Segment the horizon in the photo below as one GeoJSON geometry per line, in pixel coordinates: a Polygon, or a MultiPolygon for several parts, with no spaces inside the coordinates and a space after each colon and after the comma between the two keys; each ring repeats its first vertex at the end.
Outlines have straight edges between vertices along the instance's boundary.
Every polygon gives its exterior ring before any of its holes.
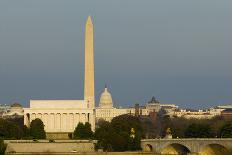
{"type": "Polygon", "coordinates": [[[95,78],[96,106],[106,83],[113,98],[115,108],[132,106],[136,103],[143,105],[154,96],[163,104],[173,104],[186,109],[205,109],[220,105],[232,105],[232,99],[232,77],[231,68],[232,46],[230,42],[232,38],[232,22],[230,18],[232,2],[223,1],[210,3],[204,2],[186,2],[182,1],[172,2],[143,2],[132,0],[123,3],[125,8],[121,6],[122,2],[110,2],[104,1],[98,2],[72,1],[66,2],[53,0],[48,2],[44,1],[34,2],[29,1],[13,2],[6,1],[0,3],[0,103],[5,104],[21,103],[24,107],[29,105],[29,100],[39,99],[43,100],[64,99],[83,99],[84,83],[84,32],[86,19],[91,14],[93,20],[94,32],[95,78]]]}

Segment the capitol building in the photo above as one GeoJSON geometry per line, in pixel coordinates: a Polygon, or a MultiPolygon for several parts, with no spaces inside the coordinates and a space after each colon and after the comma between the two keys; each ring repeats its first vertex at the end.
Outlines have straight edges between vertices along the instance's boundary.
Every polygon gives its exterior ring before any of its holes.
{"type": "Polygon", "coordinates": [[[111,95],[107,87],[105,86],[104,90],[101,95],[100,98],[99,105],[100,106],[96,107],[96,122],[98,122],[100,120],[104,120],[109,122],[115,117],[120,115],[127,114],[137,116],[148,116],[152,113],[158,113],[162,110],[164,110],[167,115],[172,115],[175,110],[179,107],[173,104],[160,104],[160,102],[153,97],[152,98],[149,102],[144,105],[146,106],[140,106],[137,104],[136,103],[134,107],[122,108],[115,108],[113,105],[113,100],[111,95]]]}

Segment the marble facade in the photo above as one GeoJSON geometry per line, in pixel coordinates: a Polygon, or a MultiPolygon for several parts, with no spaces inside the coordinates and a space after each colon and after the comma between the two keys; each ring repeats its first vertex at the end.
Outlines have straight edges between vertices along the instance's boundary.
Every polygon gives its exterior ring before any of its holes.
{"type": "Polygon", "coordinates": [[[73,132],[78,123],[81,122],[83,123],[88,122],[92,125],[92,130],[94,130],[95,119],[94,116],[93,110],[87,108],[87,103],[83,100],[31,100],[30,103],[30,108],[25,108],[24,111],[24,124],[28,126],[29,126],[30,122],[35,119],[38,118],[42,120],[45,126],[45,131],[48,132],[65,132],[69,133],[73,132]]]}

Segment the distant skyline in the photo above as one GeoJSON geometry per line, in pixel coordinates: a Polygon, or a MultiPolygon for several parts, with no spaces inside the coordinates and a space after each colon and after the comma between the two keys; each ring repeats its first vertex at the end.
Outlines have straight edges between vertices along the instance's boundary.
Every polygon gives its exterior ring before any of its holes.
{"type": "Polygon", "coordinates": [[[27,107],[30,99],[83,99],[84,75],[84,35],[85,23],[88,16],[92,16],[94,26],[95,68],[95,84],[96,100],[98,105],[99,97],[106,83],[116,106],[132,106],[136,103],[144,104],[154,96],[163,104],[175,104],[183,108],[191,108],[200,109],[220,105],[232,104],[232,60],[232,22],[231,18],[232,10],[232,1],[222,0],[186,1],[182,0],[170,1],[156,1],[124,0],[110,1],[106,0],[92,1],[81,0],[75,1],[52,0],[48,1],[43,0],[37,1],[21,0],[23,1],[0,1],[0,104],[9,104],[18,102],[27,107]]]}

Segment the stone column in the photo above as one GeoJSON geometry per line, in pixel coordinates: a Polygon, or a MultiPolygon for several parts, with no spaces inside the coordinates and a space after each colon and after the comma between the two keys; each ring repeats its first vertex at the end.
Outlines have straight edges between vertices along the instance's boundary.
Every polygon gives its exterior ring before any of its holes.
{"type": "Polygon", "coordinates": [[[80,119],[80,123],[81,121],[84,125],[85,121],[85,113],[81,113],[80,119]]]}
{"type": "Polygon", "coordinates": [[[43,114],[39,113],[35,115],[38,117],[35,118],[40,118],[38,119],[42,120],[42,115],[43,114]]]}
{"type": "Polygon", "coordinates": [[[75,113],[74,118],[74,128],[77,126],[80,121],[80,113],[75,113]]]}
{"type": "Polygon", "coordinates": [[[61,115],[62,114],[58,113],[56,115],[56,127],[55,127],[58,132],[61,130],[61,115]]]}
{"type": "Polygon", "coordinates": [[[54,127],[53,131],[57,131],[57,113],[54,113],[54,127]]]}
{"type": "Polygon", "coordinates": [[[91,126],[92,131],[95,131],[95,113],[92,114],[91,112],[89,115],[89,121],[91,122],[88,122],[92,125],[91,126]]]}
{"type": "Polygon", "coordinates": [[[47,113],[43,113],[43,116],[42,117],[45,129],[45,131],[47,131],[49,127],[48,118],[48,114],[47,113]]]}
{"type": "Polygon", "coordinates": [[[28,114],[30,117],[30,114],[26,113],[24,113],[24,126],[25,124],[28,128],[29,127],[30,121],[28,117],[28,114]]]}
{"type": "Polygon", "coordinates": [[[41,113],[41,114],[40,118],[44,125],[45,125],[45,122],[44,113],[41,113]]]}
{"type": "Polygon", "coordinates": [[[74,129],[74,125],[75,127],[74,122],[74,113],[70,113],[69,116],[70,114],[70,128],[73,132],[74,129]]]}
{"type": "Polygon", "coordinates": [[[61,131],[63,132],[66,131],[67,125],[67,121],[66,117],[67,119],[67,114],[66,113],[62,113],[61,119],[62,121],[61,131]]]}
{"type": "Polygon", "coordinates": [[[51,129],[54,130],[55,126],[55,113],[51,113],[51,129]]]}
{"type": "Polygon", "coordinates": [[[63,113],[59,114],[62,116],[60,118],[61,122],[60,127],[60,131],[64,130],[63,129],[63,113]]]}
{"type": "Polygon", "coordinates": [[[31,119],[30,122],[36,118],[36,113],[32,113],[31,115],[31,119]]]}
{"type": "Polygon", "coordinates": [[[85,123],[88,122],[88,113],[85,113],[85,123]]]}

